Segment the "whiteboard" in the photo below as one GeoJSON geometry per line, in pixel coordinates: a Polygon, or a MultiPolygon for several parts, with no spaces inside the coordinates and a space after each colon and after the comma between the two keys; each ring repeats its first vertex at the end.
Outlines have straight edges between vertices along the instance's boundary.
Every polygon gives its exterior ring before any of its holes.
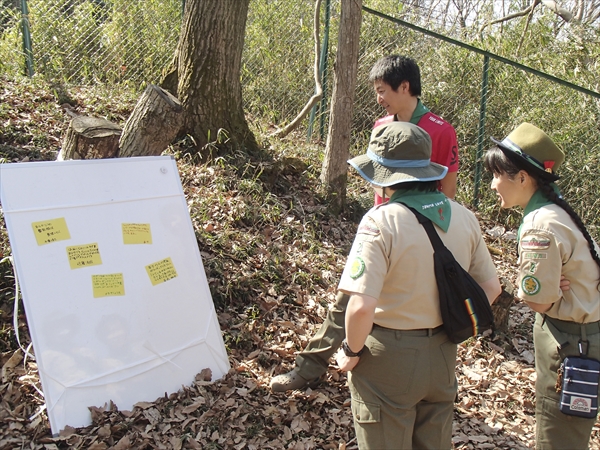
{"type": "Polygon", "coordinates": [[[167,156],[0,164],[0,200],[5,219],[52,432],[57,435],[65,426],[80,427],[91,424],[90,406],[102,406],[111,400],[120,410],[130,410],[138,401],[153,401],[166,393],[172,393],[193,382],[196,374],[206,367],[212,370],[213,380],[221,378],[230,368],[175,160],[167,156]]]}

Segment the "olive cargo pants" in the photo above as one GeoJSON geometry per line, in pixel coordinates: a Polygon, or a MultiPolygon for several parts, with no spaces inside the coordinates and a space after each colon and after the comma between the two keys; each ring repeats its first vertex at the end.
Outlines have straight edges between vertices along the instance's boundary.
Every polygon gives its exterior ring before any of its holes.
{"type": "MultiPolygon", "coordinates": [[[[588,449],[591,432],[596,420],[564,414],[559,409],[560,393],[556,392],[555,386],[558,376],[557,372],[565,356],[579,356],[578,345],[580,334],[571,334],[572,330],[558,330],[569,340],[569,344],[559,353],[558,344],[548,328],[548,324],[541,325],[544,321],[542,314],[536,314],[534,329],[535,362],[537,378],[536,385],[536,450],[543,450],[584,450],[588,449]]],[[[591,334],[588,331],[587,338],[589,342],[588,357],[600,360],[600,324],[598,324],[598,332],[591,334]]]]}
{"type": "Polygon", "coordinates": [[[306,347],[296,358],[297,371],[301,377],[307,380],[311,380],[322,376],[326,371],[329,364],[329,360],[337,351],[345,337],[345,313],[349,300],[348,295],[338,291],[334,305],[328,312],[325,320],[313,338],[309,342],[306,347]]]}

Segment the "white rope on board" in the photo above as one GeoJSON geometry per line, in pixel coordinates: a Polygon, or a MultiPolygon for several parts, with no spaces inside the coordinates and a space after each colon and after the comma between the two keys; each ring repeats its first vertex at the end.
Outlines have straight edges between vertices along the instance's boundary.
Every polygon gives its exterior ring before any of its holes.
{"type": "Polygon", "coordinates": [[[29,352],[32,346],[31,342],[26,350],[20,342],[18,319],[19,296],[20,290],[16,270],[12,256],[8,256],[0,260],[0,264],[1,263],[7,260],[11,263],[13,270],[15,285],[14,307],[13,314],[13,327],[17,342],[19,346],[23,352],[25,356],[24,364],[25,364],[28,357],[35,361],[35,356],[29,352]]]}

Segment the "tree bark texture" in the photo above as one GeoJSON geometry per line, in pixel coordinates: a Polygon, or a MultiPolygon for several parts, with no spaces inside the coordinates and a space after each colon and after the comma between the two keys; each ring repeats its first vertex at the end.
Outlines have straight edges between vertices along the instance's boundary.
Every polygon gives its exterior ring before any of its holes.
{"type": "Polygon", "coordinates": [[[167,91],[155,85],[150,84],[145,90],[127,121],[120,139],[120,157],[143,156],[158,156],[164,151],[177,135],[181,128],[183,117],[181,103],[167,91]]]}
{"type": "Polygon", "coordinates": [[[353,105],[358,66],[359,41],[360,33],[362,0],[349,0],[341,2],[341,13],[338,42],[338,46],[334,71],[335,75],[330,114],[330,121],[324,159],[322,167],[321,180],[328,187],[332,193],[337,194],[337,205],[341,208],[345,203],[345,196],[347,181],[347,162],[349,155],[350,138],[353,110],[353,105]]]}
{"type": "Polygon", "coordinates": [[[58,160],[79,159],[96,159],[117,157],[119,149],[119,141],[122,131],[121,127],[105,119],[85,116],[77,116],[72,119],[67,130],[63,143],[62,148],[57,158],[58,160]]]}
{"type": "Polygon", "coordinates": [[[242,101],[242,91],[240,78],[242,54],[248,10],[249,0],[187,0],[177,53],[177,96],[181,102],[185,112],[184,129],[195,138],[200,148],[211,142],[215,142],[219,133],[224,131],[230,140],[253,150],[258,147],[254,136],[251,132],[245,118],[242,101]]]}
{"type": "Polygon", "coordinates": [[[508,330],[508,324],[510,309],[514,301],[514,288],[512,284],[508,279],[501,278],[502,291],[492,306],[492,311],[494,316],[494,320],[496,331],[506,333],[508,330]]]}

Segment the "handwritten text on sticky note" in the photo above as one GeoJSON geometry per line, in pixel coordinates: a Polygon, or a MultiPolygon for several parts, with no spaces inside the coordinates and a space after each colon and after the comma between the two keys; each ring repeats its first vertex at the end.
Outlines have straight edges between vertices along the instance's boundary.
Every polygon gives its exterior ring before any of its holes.
{"type": "Polygon", "coordinates": [[[114,274],[92,275],[93,296],[95,298],[111,296],[125,296],[123,274],[121,273],[116,273],[114,274]]]}
{"type": "Polygon", "coordinates": [[[124,244],[152,244],[152,237],[150,228],[150,224],[132,223],[122,223],[122,228],[123,240],[124,244]]]}
{"type": "Polygon", "coordinates": [[[89,244],[74,246],[67,246],[66,249],[71,269],[74,269],[103,264],[102,263],[97,242],[96,243],[89,244]]]}
{"type": "Polygon", "coordinates": [[[167,258],[152,264],[148,265],[145,267],[150,279],[153,286],[167,281],[176,277],[177,277],[177,273],[170,257],[167,258]]]}
{"type": "Polygon", "coordinates": [[[70,235],[64,218],[58,218],[54,219],[31,223],[38,245],[42,245],[58,241],[70,239],[70,235]]]}

